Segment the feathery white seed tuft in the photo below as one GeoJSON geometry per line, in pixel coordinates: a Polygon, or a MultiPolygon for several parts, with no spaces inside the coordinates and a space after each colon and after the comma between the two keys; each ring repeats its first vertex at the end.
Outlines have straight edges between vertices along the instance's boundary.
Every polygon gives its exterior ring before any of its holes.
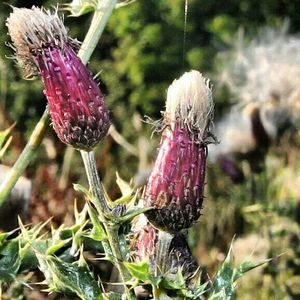
{"type": "Polygon", "coordinates": [[[42,9],[33,6],[32,9],[13,7],[13,11],[10,15],[6,22],[6,26],[8,27],[9,34],[13,43],[13,47],[16,52],[16,56],[19,63],[24,69],[27,77],[36,73],[36,68],[33,59],[33,55],[42,50],[42,48],[51,44],[54,44],[63,49],[64,44],[68,41],[67,31],[58,15],[56,10],[53,14],[48,10],[42,9]]]}
{"type": "Polygon", "coordinates": [[[168,89],[167,96],[165,116],[170,124],[172,128],[174,128],[175,122],[179,120],[187,124],[191,130],[197,130],[202,136],[208,128],[212,120],[214,104],[213,103],[211,89],[209,86],[209,80],[205,79],[200,72],[194,70],[184,73],[179,79],[175,79],[168,89]]]}

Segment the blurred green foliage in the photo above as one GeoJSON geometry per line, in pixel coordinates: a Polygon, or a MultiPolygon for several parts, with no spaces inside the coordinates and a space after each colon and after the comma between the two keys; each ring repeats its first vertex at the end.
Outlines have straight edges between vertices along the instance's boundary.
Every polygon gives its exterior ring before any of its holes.
{"type": "MultiPolygon", "coordinates": [[[[213,84],[218,85],[214,73],[221,67],[216,58],[218,52],[230,48],[235,41],[236,33],[240,27],[244,28],[246,38],[254,37],[262,26],[278,26],[286,19],[290,19],[290,32],[295,33],[300,31],[300,2],[295,0],[240,0],[218,1],[188,0],[188,4],[185,45],[184,41],[184,0],[137,0],[132,4],[115,11],[91,59],[89,66],[94,74],[100,72],[99,80],[112,116],[112,120],[116,127],[130,143],[137,147],[139,136],[150,137],[151,127],[146,125],[139,134],[133,127],[133,115],[137,112],[142,116],[147,115],[154,119],[160,118],[163,109],[167,86],[183,72],[192,68],[199,70],[212,79],[213,84]]],[[[194,246],[204,245],[212,257],[214,247],[226,254],[230,241],[235,233],[242,236],[255,231],[271,244],[268,249],[268,255],[274,257],[288,249],[288,254],[278,263],[270,264],[257,279],[242,286],[239,299],[275,299],[276,294],[281,300],[288,291],[293,295],[285,299],[297,299],[299,292],[293,290],[294,285],[299,286],[300,267],[299,209],[299,195],[289,195],[286,191],[293,178],[283,181],[282,173],[292,166],[295,175],[298,171],[293,162],[285,166],[285,156],[281,153],[282,165],[277,169],[255,176],[248,174],[246,183],[236,187],[213,166],[208,167],[208,186],[203,217],[191,236],[194,246]],[[273,225],[280,224],[279,229],[273,225]],[[279,178],[278,182],[272,179],[279,178]]],[[[28,135],[45,108],[46,101],[42,93],[42,85],[39,80],[24,81],[20,70],[16,67],[14,61],[5,58],[12,55],[12,50],[4,44],[9,41],[5,20],[12,9],[1,1],[0,11],[0,131],[15,121],[22,135],[28,135]]],[[[107,188],[114,177],[116,167],[125,178],[133,176],[137,168],[137,159],[120,147],[111,147],[111,141],[106,141],[101,147],[102,154],[98,156],[101,164],[101,171],[105,170],[104,184],[107,188]]],[[[92,15],[85,15],[78,18],[65,18],[65,23],[69,27],[71,37],[83,40],[92,15]]],[[[229,95],[225,90],[214,95],[217,117],[220,117],[229,105],[229,95]]],[[[43,5],[48,8],[58,1],[28,1],[14,0],[5,2],[19,7],[37,5],[43,5]]],[[[198,257],[202,256],[201,265],[211,270],[217,267],[203,257],[203,253],[195,253],[198,257]]],[[[156,141],[152,141],[151,149],[154,157],[156,141]]],[[[61,164],[63,151],[57,160],[61,164]]],[[[289,145],[286,156],[290,155],[291,151],[289,145]]],[[[56,147],[63,147],[57,143],[56,147]]]]}
{"type": "MultiPolygon", "coordinates": [[[[90,67],[94,73],[101,71],[100,79],[101,85],[107,97],[108,105],[112,112],[114,122],[123,129],[127,136],[133,135],[127,121],[137,109],[141,115],[148,115],[154,118],[160,118],[160,112],[163,108],[166,89],[173,79],[179,76],[182,72],[191,68],[198,69],[208,76],[215,68],[215,56],[218,51],[223,50],[230,46],[239,27],[243,27],[249,36],[254,35],[259,27],[266,25],[275,25],[282,22],[285,18],[289,18],[291,23],[291,31],[295,32],[300,29],[300,19],[297,13],[300,7],[299,1],[268,0],[258,1],[239,1],[233,0],[224,2],[214,1],[188,0],[188,5],[186,31],[186,40],[184,46],[184,0],[165,1],[161,0],[137,0],[132,4],[121,8],[115,11],[99,44],[91,60],[90,67]]],[[[38,80],[30,81],[24,81],[21,77],[20,70],[13,66],[14,62],[4,57],[12,54],[12,50],[5,46],[5,42],[9,40],[4,23],[11,9],[8,5],[1,2],[0,7],[0,65],[1,93],[5,88],[7,95],[1,94],[0,104],[8,114],[7,118],[18,121],[18,127],[29,131],[45,107],[45,101],[41,91],[42,87],[38,80]]],[[[88,26],[90,15],[78,18],[66,18],[66,23],[70,30],[70,35],[75,38],[83,39],[88,26]]],[[[23,6],[42,5],[49,7],[56,5],[57,1],[20,1],[15,0],[8,3],[19,7],[23,6]]]]}

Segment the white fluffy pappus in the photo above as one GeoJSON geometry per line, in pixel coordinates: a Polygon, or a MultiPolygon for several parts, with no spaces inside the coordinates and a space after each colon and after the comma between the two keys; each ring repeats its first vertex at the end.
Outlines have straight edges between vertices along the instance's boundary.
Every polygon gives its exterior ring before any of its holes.
{"type": "Polygon", "coordinates": [[[280,29],[264,28],[258,35],[258,37],[247,43],[241,34],[238,36],[237,41],[233,49],[219,55],[221,70],[218,75],[218,82],[227,86],[235,102],[243,105],[250,102],[256,103],[261,109],[261,111],[266,110],[268,113],[261,117],[263,122],[267,123],[270,128],[269,132],[271,136],[275,134],[275,130],[272,126],[280,127],[284,123],[288,122],[299,128],[300,122],[300,36],[293,36],[288,34],[288,24],[286,21],[280,29]],[[272,119],[267,119],[269,115],[272,119]]]}
{"type": "Polygon", "coordinates": [[[206,130],[208,130],[213,117],[214,105],[212,97],[211,89],[209,85],[209,80],[204,78],[201,73],[193,69],[192,71],[184,73],[179,79],[175,79],[168,89],[167,94],[165,117],[173,129],[175,124],[179,120],[187,124],[191,130],[197,130],[202,138],[206,130]]]}
{"type": "Polygon", "coordinates": [[[211,161],[216,162],[220,155],[228,155],[229,157],[233,156],[233,157],[237,154],[246,154],[256,148],[256,146],[252,131],[251,121],[248,107],[242,110],[233,107],[226,116],[226,117],[217,123],[216,125],[214,134],[219,138],[219,144],[210,146],[208,151],[209,157],[211,161]]]}
{"type": "Polygon", "coordinates": [[[68,42],[75,45],[76,43],[74,42],[68,37],[66,28],[64,27],[63,20],[58,16],[57,9],[53,12],[45,9],[33,6],[32,9],[13,7],[13,11],[7,19],[6,24],[13,43],[12,47],[16,52],[16,58],[18,62],[24,70],[25,76],[29,78],[36,74],[37,72],[33,57],[37,52],[42,51],[43,46],[52,44],[56,44],[62,49],[64,48],[64,44],[68,42]]]}

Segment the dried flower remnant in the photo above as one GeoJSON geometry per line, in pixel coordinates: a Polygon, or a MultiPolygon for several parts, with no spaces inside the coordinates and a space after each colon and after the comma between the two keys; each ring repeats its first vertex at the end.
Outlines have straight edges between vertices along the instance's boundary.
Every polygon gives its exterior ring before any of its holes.
{"type": "Polygon", "coordinates": [[[41,76],[44,84],[44,93],[47,98],[51,117],[54,129],[58,136],[63,142],[71,145],[79,149],[90,150],[106,135],[110,125],[108,112],[104,104],[104,98],[97,83],[96,83],[91,74],[74,51],[75,42],[68,37],[67,31],[58,15],[49,11],[34,7],[32,9],[20,8],[14,8],[7,21],[7,25],[16,53],[16,57],[20,65],[24,70],[26,78],[38,74],[41,76]]]}
{"type": "Polygon", "coordinates": [[[183,76],[173,82],[168,90],[166,108],[163,119],[164,129],[155,165],[147,183],[144,195],[144,203],[146,207],[152,207],[154,208],[146,213],[149,220],[154,226],[169,232],[176,232],[189,227],[199,219],[203,200],[203,195],[207,149],[207,144],[211,141],[210,126],[212,121],[213,111],[213,104],[211,92],[208,81],[204,79],[200,72],[194,70],[184,74],[183,76]]]}

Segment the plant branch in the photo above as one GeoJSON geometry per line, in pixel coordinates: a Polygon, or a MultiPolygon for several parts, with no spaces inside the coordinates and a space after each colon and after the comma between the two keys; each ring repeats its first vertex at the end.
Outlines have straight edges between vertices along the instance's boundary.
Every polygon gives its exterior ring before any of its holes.
{"type": "Polygon", "coordinates": [[[32,133],[28,142],[23,151],[8,174],[1,183],[0,188],[0,206],[3,204],[10,193],[12,189],[32,159],[38,148],[41,142],[50,123],[48,110],[47,107],[41,118],[35,127],[32,133]]]}
{"type": "MultiPolygon", "coordinates": [[[[11,170],[3,181],[0,186],[0,206],[4,203],[20,176],[22,175],[29,164],[33,159],[36,152],[43,139],[50,122],[48,109],[45,109],[44,113],[34,129],[27,144],[18,158],[11,170]]],[[[98,7],[94,14],[91,24],[84,40],[78,53],[79,58],[80,57],[84,64],[86,64],[90,58],[100,38],[104,28],[116,4],[117,0],[107,0],[103,1],[99,1],[98,7]]]]}
{"type": "Polygon", "coordinates": [[[109,18],[115,6],[116,6],[117,0],[101,0],[103,1],[98,1],[98,5],[94,14],[89,30],[86,35],[84,40],[78,53],[78,55],[82,60],[85,65],[88,61],[97,45],[109,18]]]}
{"type": "Polygon", "coordinates": [[[118,228],[114,225],[109,224],[109,220],[111,216],[111,211],[106,201],[96,166],[95,156],[93,151],[88,152],[81,149],[81,154],[85,167],[86,172],[88,179],[89,185],[92,192],[93,198],[93,203],[99,215],[99,217],[105,229],[106,233],[116,265],[119,271],[122,280],[124,284],[125,291],[128,299],[135,299],[134,291],[127,288],[126,283],[131,277],[125,266],[122,264],[123,260],[123,256],[121,251],[120,246],[118,235],[118,228]]]}

